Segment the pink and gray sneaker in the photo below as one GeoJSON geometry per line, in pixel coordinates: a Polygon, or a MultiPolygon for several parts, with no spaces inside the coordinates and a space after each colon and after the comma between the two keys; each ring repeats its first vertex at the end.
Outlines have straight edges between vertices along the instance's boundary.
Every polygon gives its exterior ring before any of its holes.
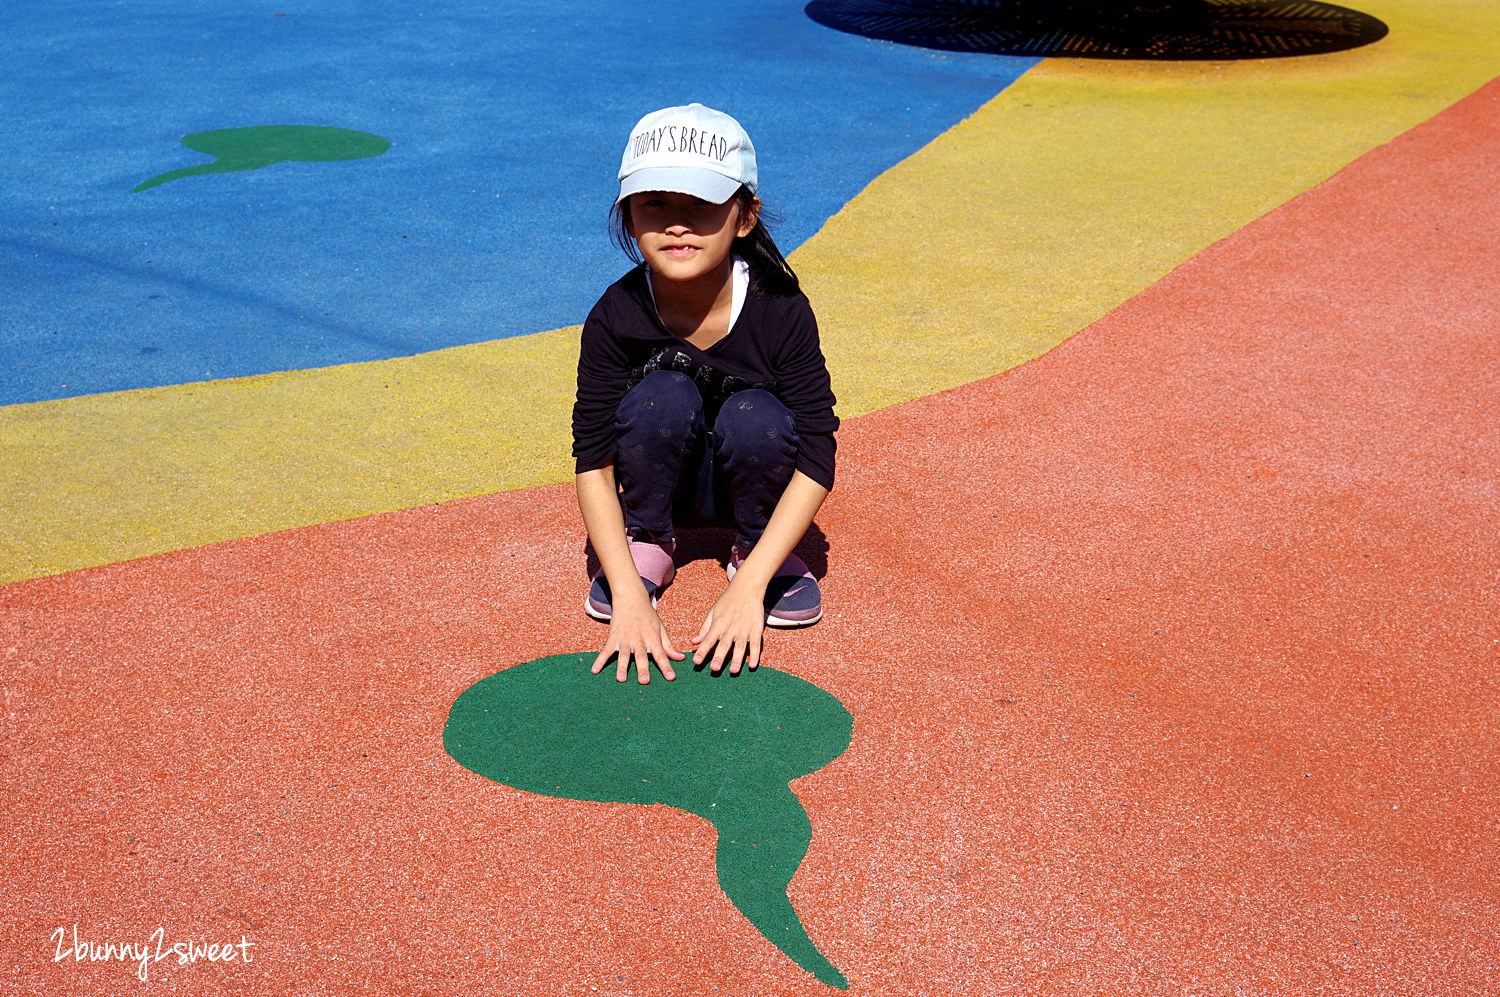
{"type": "MultiPolygon", "coordinates": [[[[819,621],[823,614],[821,593],[818,583],[804,562],[794,554],[789,554],[767,586],[765,597],[766,625],[787,628],[810,626],[819,621]]],[[[746,557],[735,547],[726,566],[728,576],[731,580],[746,557]]]]}
{"type": "MultiPolygon", "coordinates": [[[[676,574],[673,559],[675,540],[656,543],[631,539],[628,544],[631,555],[651,602],[652,607],[656,608],[659,592],[670,583],[676,574]]],[[[584,607],[587,614],[597,620],[608,622],[613,614],[609,584],[601,569],[594,574],[584,607]]]]}

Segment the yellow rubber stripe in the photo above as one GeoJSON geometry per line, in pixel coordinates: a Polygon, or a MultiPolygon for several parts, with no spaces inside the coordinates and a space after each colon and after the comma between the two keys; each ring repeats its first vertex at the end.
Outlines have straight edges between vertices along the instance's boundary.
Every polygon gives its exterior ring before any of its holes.
{"type": "MultiPolygon", "coordinates": [[[[1372,47],[1334,55],[1230,64],[1057,61],[1043,63],[964,122],[874,182],[794,256],[824,327],[825,342],[845,418],[1002,371],[1046,351],[1207,246],[1486,83],[1500,66],[1500,4],[1391,0],[1358,5],[1391,25],[1391,36],[1372,47]]],[[[0,408],[1,582],[286,528],[565,479],[576,328],[396,360],[0,408]]]]}
{"type": "Polygon", "coordinates": [[[5,490],[0,548],[1,581],[12,581],[287,528],[361,516],[468,495],[555,482],[572,472],[567,453],[577,328],[383,361],[28,404],[0,409],[0,474],[5,490]]]}

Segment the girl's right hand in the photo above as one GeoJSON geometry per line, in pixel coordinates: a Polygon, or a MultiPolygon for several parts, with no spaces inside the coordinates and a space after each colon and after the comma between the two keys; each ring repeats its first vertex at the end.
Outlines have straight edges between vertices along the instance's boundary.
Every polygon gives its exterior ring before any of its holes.
{"type": "Polygon", "coordinates": [[[670,662],[683,660],[686,655],[675,649],[665,628],[654,608],[644,598],[638,603],[628,599],[625,606],[616,601],[606,644],[593,663],[591,670],[595,676],[602,671],[612,655],[617,657],[616,676],[618,682],[626,682],[630,661],[634,661],[639,684],[649,684],[650,663],[653,658],[667,681],[675,680],[675,675],[670,662]]]}

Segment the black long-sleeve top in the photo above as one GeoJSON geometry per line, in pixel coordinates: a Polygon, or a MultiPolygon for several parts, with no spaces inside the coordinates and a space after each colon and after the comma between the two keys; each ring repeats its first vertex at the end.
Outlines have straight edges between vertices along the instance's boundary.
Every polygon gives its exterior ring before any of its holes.
{"type": "Polygon", "coordinates": [[[625,392],[653,369],[679,369],[695,380],[705,397],[705,419],[711,426],[720,404],[731,392],[754,386],[770,390],[794,414],[799,441],[796,469],[826,489],[833,487],[838,418],[833,411],[835,398],[820,346],[816,321],[806,297],[800,293],[784,296],[762,294],[752,281],[731,332],[706,350],[699,350],[660,323],[642,264],[610,286],[592,309],[582,330],[573,423],[573,453],[578,473],[606,466],[616,458],[616,411],[625,392]]]}

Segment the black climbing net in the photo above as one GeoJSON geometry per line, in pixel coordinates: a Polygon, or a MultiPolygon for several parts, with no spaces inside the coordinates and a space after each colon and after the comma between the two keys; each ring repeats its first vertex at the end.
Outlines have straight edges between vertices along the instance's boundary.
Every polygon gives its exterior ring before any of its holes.
{"type": "Polygon", "coordinates": [[[1328,4],[1295,0],[1183,0],[1179,2],[1136,3],[1119,0],[814,0],[806,6],[807,15],[823,25],[857,35],[935,49],[1027,56],[1184,60],[1231,60],[1319,54],[1353,48],[1379,40],[1389,31],[1382,21],[1360,12],[1328,4]]]}

